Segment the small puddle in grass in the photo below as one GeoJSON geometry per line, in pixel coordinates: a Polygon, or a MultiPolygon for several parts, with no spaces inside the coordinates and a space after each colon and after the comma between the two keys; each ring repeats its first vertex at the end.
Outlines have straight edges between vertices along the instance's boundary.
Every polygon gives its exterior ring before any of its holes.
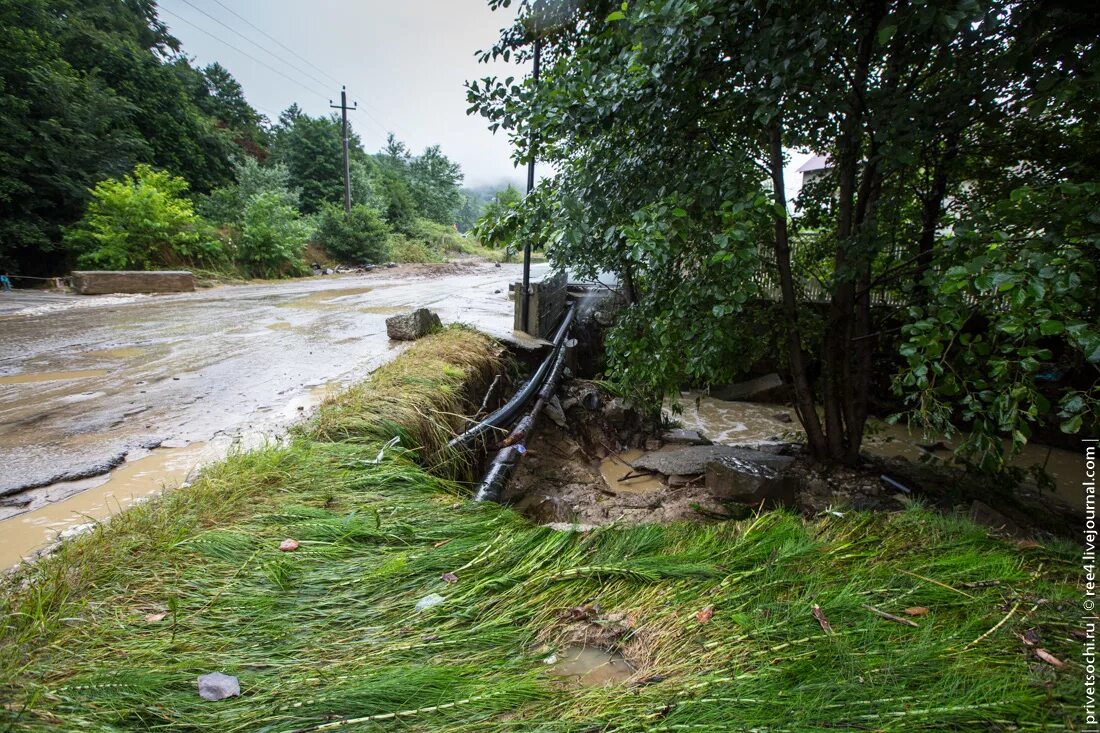
{"type": "Polygon", "coordinates": [[[613,685],[627,680],[634,674],[634,669],[621,654],[593,647],[581,646],[568,646],[558,653],[550,671],[552,675],[569,678],[584,686],[597,687],[613,685]]]}
{"type": "Polygon", "coordinates": [[[645,473],[639,474],[634,471],[630,464],[645,454],[642,450],[630,449],[618,454],[611,455],[600,462],[600,472],[607,486],[615,493],[644,493],[662,490],[666,486],[656,475],[645,473]]]}
{"type": "Polygon", "coordinates": [[[0,385],[6,385],[73,380],[106,376],[110,370],[102,369],[58,371],[18,374],[10,376],[0,377],[0,385]]]}
{"type": "Polygon", "coordinates": [[[24,558],[53,541],[64,531],[78,525],[98,522],[115,515],[139,501],[160,493],[165,485],[171,486],[180,484],[194,468],[203,462],[205,444],[200,442],[177,448],[156,449],[144,457],[124,463],[105,476],[55,484],[49,488],[60,492],[79,491],[67,498],[0,521],[0,570],[15,566],[24,558]]]}

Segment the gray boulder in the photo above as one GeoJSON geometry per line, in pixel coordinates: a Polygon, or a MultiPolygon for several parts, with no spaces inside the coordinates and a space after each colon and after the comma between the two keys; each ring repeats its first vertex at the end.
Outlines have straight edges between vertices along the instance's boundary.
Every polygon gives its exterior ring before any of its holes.
{"type": "Polygon", "coordinates": [[[426,308],[421,308],[411,312],[390,317],[386,319],[387,333],[390,339],[411,341],[418,339],[441,328],[442,324],[438,316],[426,308]]]}
{"type": "Polygon", "coordinates": [[[762,502],[767,506],[794,506],[800,483],[787,472],[795,460],[791,457],[746,450],[743,455],[728,455],[706,464],[705,486],[714,496],[748,504],[758,504],[762,502]]]}

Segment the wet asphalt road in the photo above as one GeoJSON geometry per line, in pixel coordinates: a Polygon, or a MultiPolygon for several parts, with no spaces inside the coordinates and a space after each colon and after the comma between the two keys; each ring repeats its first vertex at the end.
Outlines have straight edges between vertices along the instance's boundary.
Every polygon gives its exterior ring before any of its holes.
{"type": "MultiPolygon", "coordinates": [[[[220,287],[193,293],[152,296],[81,296],[33,292],[0,293],[0,496],[10,506],[17,491],[104,472],[128,455],[155,446],[276,435],[302,414],[298,409],[327,387],[360,379],[404,348],[386,337],[385,317],[416,307],[432,307],[446,323],[463,321],[497,337],[512,338],[512,301],[508,299],[508,283],[520,279],[520,266],[462,263],[435,268],[411,266],[353,276],[337,276],[268,284],[220,287]]],[[[534,274],[540,277],[546,266],[537,264],[534,274]]]]}

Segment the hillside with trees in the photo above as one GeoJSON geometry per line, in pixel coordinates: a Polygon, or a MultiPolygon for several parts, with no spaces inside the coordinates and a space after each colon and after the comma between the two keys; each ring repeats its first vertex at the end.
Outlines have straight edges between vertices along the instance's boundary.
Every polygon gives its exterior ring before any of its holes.
{"type": "Polygon", "coordinates": [[[441,260],[446,252],[472,249],[454,228],[466,203],[461,168],[434,145],[415,155],[391,133],[384,150],[369,154],[353,130],[349,136],[352,212],[343,212],[342,130],[338,116],[311,117],[294,104],[272,121],[248,104],[241,86],[220,63],[197,67],[159,20],[155,1],[0,0],[0,271],[29,275],[59,275],[71,267],[138,269],[181,266],[250,277],[275,277],[307,273],[306,245],[332,260],[360,264],[397,259],[411,261],[441,260]]]}

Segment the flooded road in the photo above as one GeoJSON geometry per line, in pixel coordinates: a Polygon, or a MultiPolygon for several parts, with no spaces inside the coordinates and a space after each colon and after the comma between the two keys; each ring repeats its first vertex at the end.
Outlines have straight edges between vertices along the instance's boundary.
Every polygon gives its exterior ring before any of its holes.
{"type": "MultiPolygon", "coordinates": [[[[82,516],[100,520],[134,499],[158,491],[162,482],[180,482],[195,464],[218,458],[235,445],[249,445],[278,435],[320,401],[325,393],[364,376],[399,353],[403,345],[386,337],[385,317],[416,307],[430,307],[447,323],[463,322],[501,338],[512,338],[512,305],[507,284],[520,278],[520,266],[464,263],[433,268],[412,266],[364,274],[215,288],[192,293],[154,296],[83,296],[38,292],[0,293],[0,564],[2,568],[26,552],[29,539],[50,537],[82,516]]],[[[546,265],[535,265],[534,275],[541,277],[546,265]]]]}

